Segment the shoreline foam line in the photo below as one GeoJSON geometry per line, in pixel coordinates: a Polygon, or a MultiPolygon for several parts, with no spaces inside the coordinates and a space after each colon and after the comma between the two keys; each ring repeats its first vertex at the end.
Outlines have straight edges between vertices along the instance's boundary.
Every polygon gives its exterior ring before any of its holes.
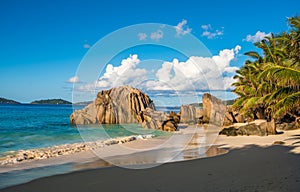
{"type": "Polygon", "coordinates": [[[56,145],[51,147],[31,149],[15,151],[15,153],[11,155],[5,156],[0,158],[0,166],[11,165],[19,163],[31,161],[51,158],[66,155],[68,155],[85,151],[93,150],[99,148],[116,144],[121,144],[137,140],[141,140],[149,139],[154,137],[154,135],[150,134],[146,134],[148,135],[136,135],[120,137],[113,138],[102,141],[83,142],[70,144],[56,145]]]}

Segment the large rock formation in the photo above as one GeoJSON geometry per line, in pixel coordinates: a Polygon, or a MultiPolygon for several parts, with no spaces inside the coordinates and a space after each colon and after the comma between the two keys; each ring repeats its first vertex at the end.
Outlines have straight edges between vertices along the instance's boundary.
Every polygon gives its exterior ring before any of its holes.
{"type": "Polygon", "coordinates": [[[205,93],[202,98],[203,109],[194,105],[182,105],[180,109],[181,122],[184,123],[210,123],[216,125],[222,126],[223,121],[226,110],[226,107],[221,100],[213,96],[208,93],[205,93]]]}
{"type": "Polygon", "coordinates": [[[167,115],[163,112],[159,112],[155,110],[154,104],[147,94],[145,94],[139,90],[130,86],[121,86],[123,87],[113,88],[109,90],[104,90],[98,93],[96,98],[94,102],[85,107],[84,109],[73,112],[70,117],[71,124],[118,124],[137,123],[141,123],[144,128],[159,129],[169,131],[173,131],[177,130],[179,117],[171,113],[167,115]]]}
{"type": "Polygon", "coordinates": [[[226,106],[226,110],[223,123],[223,126],[226,126],[231,125],[235,123],[245,123],[246,120],[245,119],[241,114],[240,115],[238,110],[234,110],[232,106],[226,106]]]}
{"type": "Polygon", "coordinates": [[[155,110],[155,107],[151,99],[145,94],[139,90],[135,88],[128,86],[121,86],[123,87],[113,88],[109,90],[104,90],[98,93],[96,98],[94,102],[90,104],[82,110],[77,110],[71,115],[70,120],[72,124],[93,124],[97,123],[106,124],[137,123],[139,123],[141,120],[140,112],[149,108],[155,110]]]}
{"type": "Polygon", "coordinates": [[[205,110],[205,116],[209,119],[209,123],[210,123],[221,126],[223,125],[224,117],[226,111],[226,107],[223,102],[219,99],[213,96],[208,93],[205,93],[202,98],[202,101],[203,107],[205,110]]]}
{"type": "Polygon", "coordinates": [[[162,129],[166,131],[176,131],[178,129],[178,125],[180,122],[180,115],[176,114],[175,112],[171,111],[170,113],[166,115],[162,124],[162,129]]]}
{"type": "Polygon", "coordinates": [[[232,125],[235,123],[245,123],[246,121],[243,115],[239,114],[239,110],[234,110],[232,106],[222,106],[222,107],[218,109],[218,104],[216,103],[211,102],[207,102],[205,103],[210,103],[209,105],[205,106],[207,108],[201,108],[194,105],[182,105],[180,109],[181,124],[182,123],[194,124],[196,123],[201,124],[205,124],[210,123],[218,125],[222,125],[222,120],[223,122],[223,126],[227,126],[232,125]],[[211,114],[213,114],[213,118],[211,118],[211,114]],[[212,108],[217,110],[215,110],[211,111],[212,108]],[[225,108],[225,112],[224,114],[224,110],[225,108]],[[208,108],[208,110],[205,109],[208,108]]]}
{"type": "Polygon", "coordinates": [[[163,112],[152,110],[154,109],[147,108],[147,109],[141,112],[141,117],[142,127],[152,129],[162,129],[162,122],[164,121],[165,113],[163,112]]]}
{"type": "Polygon", "coordinates": [[[94,124],[98,123],[97,114],[97,112],[96,107],[94,102],[92,103],[91,103],[81,110],[77,110],[72,113],[70,117],[70,120],[71,124],[81,124],[79,125],[88,124],[94,124]]]}
{"type": "Polygon", "coordinates": [[[188,123],[190,124],[199,123],[199,121],[202,117],[203,119],[204,111],[204,110],[199,107],[201,106],[189,105],[182,105],[180,108],[180,117],[181,123],[188,123]]]}
{"type": "Polygon", "coordinates": [[[171,111],[170,114],[165,114],[164,112],[158,111],[152,110],[154,109],[147,108],[147,109],[141,112],[141,119],[142,127],[152,129],[158,129],[166,131],[175,131],[178,129],[178,125],[180,122],[180,116],[175,113],[171,111]]]}

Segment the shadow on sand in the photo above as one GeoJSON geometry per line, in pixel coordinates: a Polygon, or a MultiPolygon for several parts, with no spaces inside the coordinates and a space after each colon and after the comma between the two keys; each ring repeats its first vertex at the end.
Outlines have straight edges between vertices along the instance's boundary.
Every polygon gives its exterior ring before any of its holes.
{"type": "Polygon", "coordinates": [[[108,167],[75,172],[67,174],[59,175],[38,179],[28,183],[0,190],[4,192],[15,191],[68,191],[77,192],[87,191],[91,192],[96,191],[162,191],[166,192],[187,191],[250,191],[300,191],[300,155],[289,152],[294,148],[280,145],[275,145],[268,147],[261,147],[254,145],[249,145],[243,148],[231,150],[228,154],[218,156],[179,162],[168,163],[153,168],[137,170],[133,169],[127,169],[116,167],[108,167]]]}

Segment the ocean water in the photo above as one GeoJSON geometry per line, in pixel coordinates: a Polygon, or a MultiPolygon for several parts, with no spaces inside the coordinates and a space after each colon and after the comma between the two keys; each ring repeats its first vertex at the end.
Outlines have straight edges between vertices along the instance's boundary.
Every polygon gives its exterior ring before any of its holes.
{"type": "MultiPolygon", "coordinates": [[[[134,124],[118,125],[86,126],[79,128],[70,124],[69,119],[70,114],[73,112],[73,106],[69,105],[32,105],[28,104],[16,105],[0,105],[0,158],[16,151],[24,149],[41,148],[70,143],[74,143],[86,141],[101,140],[105,140],[109,138],[119,137],[133,135],[138,135],[151,134],[155,136],[166,135],[171,134],[157,130],[145,129],[138,125],[134,124]]],[[[68,173],[82,169],[89,169],[90,165],[85,166],[79,165],[83,168],[78,169],[76,164],[70,163],[66,163],[68,164],[45,166],[47,167],[38,167],[30,169],[19,170],[0,173],[0,189],[18,184],[25,183],[38,178],[54,175],[68,173]]],[[[171,111],[179,112],[180,107],[171,107],[161,106],[156,109],[168,112],[171,111]]],[[[202,148],[184,154],[190,158],[190,155],[197,155],[199,151],[203,152],[202,148]]],[[[182,159],[178,158],[173,160],[185,160],[184,155],[182,159]]],[[[77,106],[76,109],[82,108],[84,106],[77,106]]],[[[199,142],[201,143],[204,138],[200,138],[199,142]]],[[[195,142],[193,141],[192,145],[194,146],[195,142]]],[[[164,150],[162,154],[167,153],[164,150]]],[[[199,156],[200,158],[205,156],[199,156]]]]}
{"type": "MultiPolygon", "coordinates": [[[[26,149],[41,148],[64,144],[96,140],[105,140],[111,138],[133,135],[152,134],[156,136],[165,134],[163,131],[144,129],[139,125],[132,124],[126,125],[109,125],[87,126],[79,128],[70,124],[69,117],[73,110],[73,105],[33,105],[29,104],[15,105],[6,105],[0,104],[0,158],[16,151],[26,149]]],[[[83,107],[77,106],[78,109],[83,107]]]]}

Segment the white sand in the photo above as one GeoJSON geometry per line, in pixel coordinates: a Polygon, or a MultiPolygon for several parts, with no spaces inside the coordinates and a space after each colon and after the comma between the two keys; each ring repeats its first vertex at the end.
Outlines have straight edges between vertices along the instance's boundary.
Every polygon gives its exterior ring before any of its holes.
{"type": "Polygon", "coordinates": [[[132,141],[128,143],[112,145],[92,151],[88,151],[80,152],[75,154],[67,155],[46,159],[29,161],[0,167],[0,173],[16,170],[28,169],[32,168],[69,163],[74,163],[78,164],[96,161],[100,159],[103,159],[114,165],[129,164],[160,163],[175,161],[188,160],[190,159],[216,155],[218,153],[224,153],[224,151],[220,151],[212,150],[208,152],[209,147],[214,146],[223,149],[234,150],[232,149],[244,148],[251,145],[255,145],[265,147],[273,145],[277,141],[281,141],[285,143],[281,145],[292,147],[291,152],[296,154],[300,154],[300,130],[286,131],[282,134],[265,136],[218,136],[217,134],[219,130],[216,128],[207,130],[193,127],[189,127],[170,137],[152,138],[152,139],[132,141]]]}
{"type": "MultiPolygon", "coordinates": [[[[35,191],[52,192],[55,185],[55,191],[68,191],[77,192],[87,191],[91,192],[102,191],[128,191],[132,192],[147,191],[151,192],[154,191],[175,192],[179,191],[198,192],[242,191],[249,192],[257,191],[262,192],[268,191],[293,192],[300,191],[300,157],[299,152],[300,130],[287,131],[283,134],[263,137],[255,136],[239,136],[235,137],[219,136],[213,145],[230,150],[228,154],[207,158],[196,159],[188,161],[164,164],[155,168],[138,170],[115,167],[74,172],[67,174],[38,179],[31,182],[2,190],[6,192],[25,191],[35,191]],[[286,142],[282,145],[272,145],[276,141],[286,142]]],[[[164,142],[159,138],[154,138],[143,142],[139,141],[135,143],[127,143],[121,148],[115,149],[120,150],[125,147],[141,150],[138,154],[132,153],[125,156],[116,156],[115,159],[125,162],[129,160],[140,160],[144,161],[143,156],[153,161],[153,157],[157,157],[157,151],[153,147],[164,142]],[[152,149],[145,151],[150,145],[152,149]]],[[[49,161],[57,161],[62,158],[71,157],[81,161],[88,160],[85,152],[68,156],[49,159],[49,161]]],[[[192,148],[204,141],[199,137],[193,138],[188,146],[192,148]]],[[[96,161],[87,168],[96,168],[103,165],[104,160],[100,163],[96,161]]],[[[106,148],[106,154],[109,158],[109,151],[119,146],[114,145],[106,148]]],[[[182,143],[182,135],[178,134],[174,139],[179,139],[177,144],[182,143]]],[[[172,154],[172,145],[164,145],[164,149],[169,149],[170,154],[172,154]]],[[[35,165],[42,161],[31,162],[35,165]]],[[[205,141],[210,141],[212,137],[205,141]]]]}
{"type": "Polygon", "coordinates": [[[289,152],[291,152],[296,154],[300,154],[300,130],[291,130],[289,131],[285,131],[281,134],[265,136],[231,136],[219,135],[215,143],[215,145],[219,146],[221,148],[237,149],[246,147],[248,145],[255,145],[263,147],[267,147],[272,145],[276,142],[284,142],[283,146],[289,146],[294,148],[289,152]]]}

